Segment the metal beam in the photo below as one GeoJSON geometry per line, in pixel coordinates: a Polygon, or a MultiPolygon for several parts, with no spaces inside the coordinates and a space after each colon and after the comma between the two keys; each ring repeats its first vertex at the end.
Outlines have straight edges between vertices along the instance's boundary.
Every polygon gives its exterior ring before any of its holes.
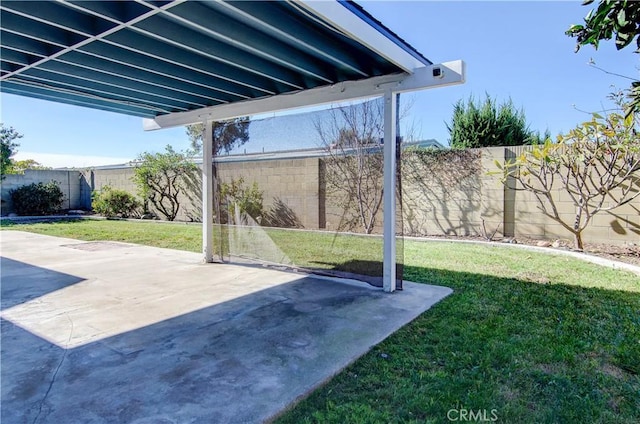
{"type": "Polygon", "coordinates": [[[203,260],[206,263],[213,263],[213,176],[212,161],[213,151],[212,128],[212,121],[209,120],[204,123],[204,133],[202,151],[203,149],[202,178],[202,245],[204,257],[203,260]]]}
{"type": "MultiPolygon", "coordinates": [[[[217,60],[207,62],[204,56],[198,55],[198,64],[192,63],[195,59],[193,55],[175,45],[167,45],[164,38],[158,37],[154,34],[136,27],[130,27],[125,31],[118,32],[100,40],[104,43],[180,67],[213,77],[201,85],[205,87],[230,94],[236,96],[248,98],[252,96],[252,90],[257,90],[266,94],[274,94],[274,92],[259,86],[265,86],[264,80],[259,84],[258,76],[247,76],[242,70],[217,60]],[[245,89],[239,91],[243,86],[251,89],[247,94],[245,89]],[[209,69],[215,70],[215,72],[206,71],[209,69]]],[[[113,18],[112,14],[104,15],[105,11],[104,2],[85,2],[81,4],[65,2],[64,5],[118,24],[121,18],[113,18]],[[99,12],[95,9],[103,11],[99,12]]],[[[185,76],[185,70],[170,75],[175,78],[178,74],[195,84],[193,73],[185,76]]],[[[137,3],[127,2],[124,5],[131,5],[137,3]]],[[[149,63],[146,68],[154,68],[149,63]]],[[[89,45],[82,49],[86,51],[89,45]]]]}
{"type": "Polygon", "coordinates": [[[31,69],[29,73],[21,74],[18,79],[25,81],[34,80],[40,83],[44,87],[51,87],[55,92],[55,87],[66,87],[78,91],[80,90],[88,96],[94,97],[100,97],[106,99],[118,99],[134,103],[142,101],[146,105],[156,108],[157,111],[165,111],[165,113],[187,109],[184,105],[176,102],[169,102],[156,96],[152,93],[146,94],[142,92],[124,89],[110,84],[104,84],[99,81],[91,81],[63,74],[57,73],[55,83],[51,78],[49,74],[53,72],[39,69],[31,69]]]}
{"type": "Polygon", "coordinates": [[[220,121],[244,116],[288,110],[307,106],[327,104],[382,96],[388,90],[398,93],[462,84],[465,80],[465,67],[463,61],[459,60],[425,67],[414,70],[413,74],[401,73],[377,77],[356,81],[348,81],[338,84],[260,99],[221,105],[185,112],[181,112],[157,116],[156,118],[143,120],[143,126],[145,130],[152,130],[187,125],[208,120],[220,121]]]}
{"type": "Polygon", "coordinates": [[[293,50],[287,45],[233,19],[218,12],[213,9],[198,3],[194,3],[188,8],[176,8],[172,11],[166,11],[162,14],[185,26],[212,37],[238,49],[308,76],[329,83],[336,81],[328,75],[329,69],[313,57],[303,52],[293,50]]]}
{"type": "Polygon", "coordinates": [[[147,110],[143,110],[119,103],[109,103],[105,101],[90,99],[84,96],[80,97],[49,90],[47,90],[36,87],[12,80],[8,81],[2,83],[2,91],[6,93],[63,103],[86,107],[91,107],[103,110],[124,114],[140,116],[153,116],[154,112],[147,110]]]}
{"type": "MultiPolygon", "coordinates": [[[[146,13],[136,17],[125,23],[123,23],[79,42],[42,59],[32,63],[18,70],[8,74],[2,75],[1,80],[5,80],[19,73],[38,66],[46,62],[78,49],[83,46],[117,32],[125,28],[133,26],[134,24],[142,22],[149,17],[155,15],[187,0],[176,0],[164,5],[159,9],[153,9],[146,13]]],[[[50,22],[44,22],[50,24],[50,22]]]]}
{"type": "Polygon", "coordinates": [[[304,9],[330,23],[336,28],[336,30],[345,34],[350,38],[356,40],[371,50],[395,64],[405,71],[410,72],[425,65],[425,62],[420,60],[405,50],[375,28],[369,23],[362,19],[354,19],[354,13],[339,2],[331,1],[301,0],[292,4],[300,4],[304,9]]]}
{"type": "Polygon", "coordinates": [[[80,65],[76,62],[71,62],[67,61],[63,62],[59,60],[50,62],[35,70],[31,70],[24,75],[31,75],[37,72],[44,72],[53,73],[59,75],[71,75],[76,78],[80,78],[84,81],[97,83],[120,88],[127,90],[131,93],[142,93],[150,95],[156,98],[183,103],[189,103],[190,105],[207,103],[203,98],[191,93],[183,91],[179,92],[171,91],[158,84],[154,85],[143,81],[139,78],[135,79],[124,77],[113,72],[106,73],[101,70],[80,65]]]}
{"type": "Polygon", "coordinates": [[[384,160],[384,171],[383,178],[384,182],[383,195],[383,289],[386,292],[393,292],[396,288],[396,175],[396,123],[397,105],[396,94],[389,89],[385,91],[384,100],[384,146],[383,150],[384,160]]]}
{"type": "Polygon", "coordinates": [[[269,34],[273,37],[279,38],[299,47],[303,50],[319,56],[340,67],[365,77],[369,75],[362,70],[362,64],[358,62],[359,58],[350,56],[339,49],[325,37],[315,31],[311,28],[285,13],[275,13],[260,7],[260,3],[252,2],[211,2],[206,5],[212,8],[219,8],[234,16],[238,21],[244,21],[269,34]]]}

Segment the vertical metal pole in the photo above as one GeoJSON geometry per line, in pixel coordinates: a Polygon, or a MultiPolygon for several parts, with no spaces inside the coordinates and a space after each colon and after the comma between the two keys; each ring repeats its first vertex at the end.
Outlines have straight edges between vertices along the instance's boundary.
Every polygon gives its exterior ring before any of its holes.
{"type": "Polygon", "coordinates": [[[204,263],[213,263],[213,184],[212,165],[213,147],[212,138],[212,121],[208,120],[204,124],[204,131],[202,151],[203,151],[202,172],[202,234],[203,238],[202,245],[204,256],[204,263]]]}
{"type": "Polygon", "coordinates": [[[395,235],[396,217],[396,120],[397,108],[396,95],[390,90],[386,90],[384,98],[384,186],[383,193],[384,197],[383,226],[384,235],[383,244],[383,290],[386,292],[393,292],[396,288],[396,239],[395,235]]]}

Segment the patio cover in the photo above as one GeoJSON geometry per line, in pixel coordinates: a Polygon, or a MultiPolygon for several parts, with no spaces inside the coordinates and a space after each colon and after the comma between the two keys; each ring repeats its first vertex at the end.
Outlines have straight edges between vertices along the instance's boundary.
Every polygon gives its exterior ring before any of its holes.
{"type": "MultiPolygon", "coordinates": [[[[395,141],[396,93],[464,83],[464,65],[462,61],[434,64],[352,1],[96,1],[61,1],[1,1],[0,6],[0,91],[142,117],[144,129],[158,129],[204,122],[210,130],[212,121],[314,105],[381,96],[385,97],[384,281],[387,292],[395,290],[395,141]]],[[[203,170],[203,250],[206,262],[212,262],[212,154],[210,138],[204,143],[203,170]]]]}

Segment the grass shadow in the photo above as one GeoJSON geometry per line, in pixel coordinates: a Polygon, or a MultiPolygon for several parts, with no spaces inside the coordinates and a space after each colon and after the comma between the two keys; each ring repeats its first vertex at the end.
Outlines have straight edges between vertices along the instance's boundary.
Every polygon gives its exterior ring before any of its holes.
{"type": "MultiPolygon", "coordinates": [[[[383,262],[370,260],[350,259],[352,260],[331,262],[321,261],[310,261],[311,264],[316,264],[321,267],[316,268],[311,266],[310,269],[313,273],[341,278],[353,279],[366,282],[371,285],[377,287],[383,287],[383,262]]],[[[396,284],[396,289],[402,290],[403,271],[404,265],[400,263],[396,263],[396,273],[398,277],[396,284]]]]}

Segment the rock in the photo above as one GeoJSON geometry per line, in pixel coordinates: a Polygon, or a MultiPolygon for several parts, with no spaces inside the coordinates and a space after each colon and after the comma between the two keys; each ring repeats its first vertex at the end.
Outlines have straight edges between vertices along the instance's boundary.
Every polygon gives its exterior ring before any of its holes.
{"type": "Polygon", "coordinates": [[[70,210],[66,213],[69,215],[84,215],[88,212],[81,210],[70,210]]]}
{"type": "Polygon", "coordinates": [[[552,243],[548,241],[544,240],[543,240],[536,242],[536,246],[541,247],[548,247],[552,245],[552,243]]]}
{"type": "Polygon", "coordinates": [[[551,246],[554,248],[558,248],[562,246],[561,245],[560,240],[555,240],[552,244],[551,246]]]}

